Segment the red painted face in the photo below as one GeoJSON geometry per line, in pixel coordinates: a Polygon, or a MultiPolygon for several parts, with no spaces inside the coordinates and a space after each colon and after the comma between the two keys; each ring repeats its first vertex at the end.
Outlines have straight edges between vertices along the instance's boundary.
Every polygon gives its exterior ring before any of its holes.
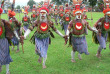
{"type": "Polygon", "coordinates": [[[42,14],[46,14],[46,12],[39,12],[42,14]]]}
{"type": "Polygon", "coordinates": [[[0,27],[0,37],[2,35],[3,31],[2,27],[0,27]]]}
{"type": "Polygon", "coordinates": [[[83,26],[81,23],[76,23],[75,26],[76,30],[82,30],[83,26]]]}
{"type": "Polygon", "coordinates": [[[10,19],[9,22],[12,23],[12,19],[10,19]]]}
{"type": "Polygon", "coordinates": [[[37,17],[35,16],[37,15],[33,14],[33,18],[37,17]]]}
{"type": "Polygon", "coordinates": [[[48,27],[47,23],[41,23],[40,28],[42,31],[47,31],[48,27]]]}
{"type": "Polygon", "coordinates": [[[62,18],[63,14],[63,13],[61,13],[60,15],[62,18]]]}
{"type": "Polygon", "coordinates": [[[25,22],[29,20],[28,19],[27,17],[24,17],[24,20],[25,22]]]}
{"type": "Polygon", "coordinates": [[[65,20],[68,21],[70,20],[69,17],[66,17],[65,20]]]}
{"type": "Polygon", "coordinates": [[[104,27],[106,30],[109,29],[110,25],[109,27],[109,23],[104,23],[104,27]]]}
{"type": "Polygon", "coordinates": [[[84,16],[84,19],[87,19],[87,16],[84,16]]]}
{"type": "Polygon", "coordinates": [[[36,15],[39,16],[39,14],[36,15]]]}

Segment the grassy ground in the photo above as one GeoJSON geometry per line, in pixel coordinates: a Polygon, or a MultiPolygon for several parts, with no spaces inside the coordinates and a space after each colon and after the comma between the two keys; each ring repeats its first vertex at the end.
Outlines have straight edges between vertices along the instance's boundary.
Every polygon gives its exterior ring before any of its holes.
{"type": "MultiPolygon", "coordinates": [[[[92,42],[92,33],[93,32],[89,31],[89,35],[86,36],[88,46],[88,50],[90,53],[90,55],[86,56],[87,55],[83,54],[82,55],[83,60],[80,61],[78,58],[77,52],[75,56],[76,58],[76,63],[72,63],[70,54],[72,49],[71,47],[64,46],[64,39],[62,38],[54,32],[55,38],[53,39],[52,37],[52,41],[51,45],[49,45],[48,53],[48,57],[46,63],[47,67],[46,69],[42,69],[42,64],[37,63],[38,57],[35,53],[35,45],[31,44],[29,41],[30,38],[34,32],[35,31],[33,31],[28,39],[23,42],[25,42],[24,46],[24,50],[25,52],[23,55],[21,45],[20,48],[20,52],[18,53],[14,52],[17,50],[11,51],[11,56],[13,60],[13,61],[10,65],[10,70],[11,74],[110,74],[110,56],[109,47],[107,43],[107,49],[102,51],[102,57],[103,58],[99,59],[95,56],[97,52],[98,46],[92,42]]],[[[101,17],[103,17],[103,13],[98,13],[94,12],[93,15],[93,23],[92,25],[91,21],[88,21],[91,27],[93,27],[93,24],[101,17]]],[[[3,14],[2,17],[3,19],[7,19],[8,18],[6,14],[3,14]]],[[[6,70],[4,65],[3,67],[3,70],[1,74],[5,74],[6,70]]],[[[56,26],[59,30],[64,34],[63,30],[62,32],[60,26],[56,26]]],[[[91,18],[91,13],[87,13],[88,17],[91,18]]],[[[19,17],[19,14],[17,14],[16,16],[20,21],[19,17]]],[[[23,15],[22,13],[20,17],[24,16],[23,15]]]]}

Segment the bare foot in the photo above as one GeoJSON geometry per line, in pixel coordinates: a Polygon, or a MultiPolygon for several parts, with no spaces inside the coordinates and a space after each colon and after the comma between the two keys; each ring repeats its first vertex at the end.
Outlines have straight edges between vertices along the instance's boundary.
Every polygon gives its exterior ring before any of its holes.
{"type": "Polygon", "coordinates": [[[72,59],[71,58],[71,62],[75,63],[76,61],[72,59]]]}
{"type": "Polygon", "coordinates": [[[40,64],[42,62],[42,58],[39,58],[38,61],[40,64]]]}
{"type": "Polygon", "coordinates": [[[10,72],[5,73],[8,74],[10,74],[10,72]]]}
{"type": "Polygon", "coordinates": [[[16,53],[20,52],[18,51],[20,50],[16,50],[16,53]]]}
{"type": "Polygon", "coordinates": [[[101,58],[100,55],[96,54],[96,57],[101,58]]]}
{"type": "Polygon", "coordinates": [[[44,69],[47,67],[44,65],[43,68],[44,69]]]}

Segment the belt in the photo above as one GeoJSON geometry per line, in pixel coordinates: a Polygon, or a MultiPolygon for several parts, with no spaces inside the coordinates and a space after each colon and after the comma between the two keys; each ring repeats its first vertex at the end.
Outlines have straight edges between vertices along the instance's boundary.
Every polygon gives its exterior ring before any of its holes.
{"type": "Polygon", "coordinates": [[[77,37],[82,37],[86,35],[84,34],[80,35],[76,35],[72,34],[72,36],[77,37]]]}

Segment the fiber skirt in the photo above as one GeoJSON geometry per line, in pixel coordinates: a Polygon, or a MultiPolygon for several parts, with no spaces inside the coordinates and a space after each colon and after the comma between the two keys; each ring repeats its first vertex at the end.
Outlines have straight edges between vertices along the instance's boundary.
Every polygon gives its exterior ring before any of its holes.
{"type": "Polygon", "coordinates": [[[9,44],[7,39],[5,37],[4,39],[0,39],[0,65],[5,65],[10,63],[11,61],[12,63],[12,60],[9,53],[9,44]]]}
{"type": "Polygon", "coordinates": [[[49,37],[42,39],[35,37],[35,42],[37,53],[40,57],[44,57],[44,59],[47,55],[47,53],[49,42],[49,37]]]}
{"type": "Polygon", "coordinates": [[[85,53],[87,55],[89,55],[88,51],[87,47],[88,49],[86,40],[85,36],[81,37],[74,37],[73,35],[71,41],[72,39],[71,43],[72,41],[72,46],[73,46],[75,51],[79,52],[80,54],[85,53]]]}

